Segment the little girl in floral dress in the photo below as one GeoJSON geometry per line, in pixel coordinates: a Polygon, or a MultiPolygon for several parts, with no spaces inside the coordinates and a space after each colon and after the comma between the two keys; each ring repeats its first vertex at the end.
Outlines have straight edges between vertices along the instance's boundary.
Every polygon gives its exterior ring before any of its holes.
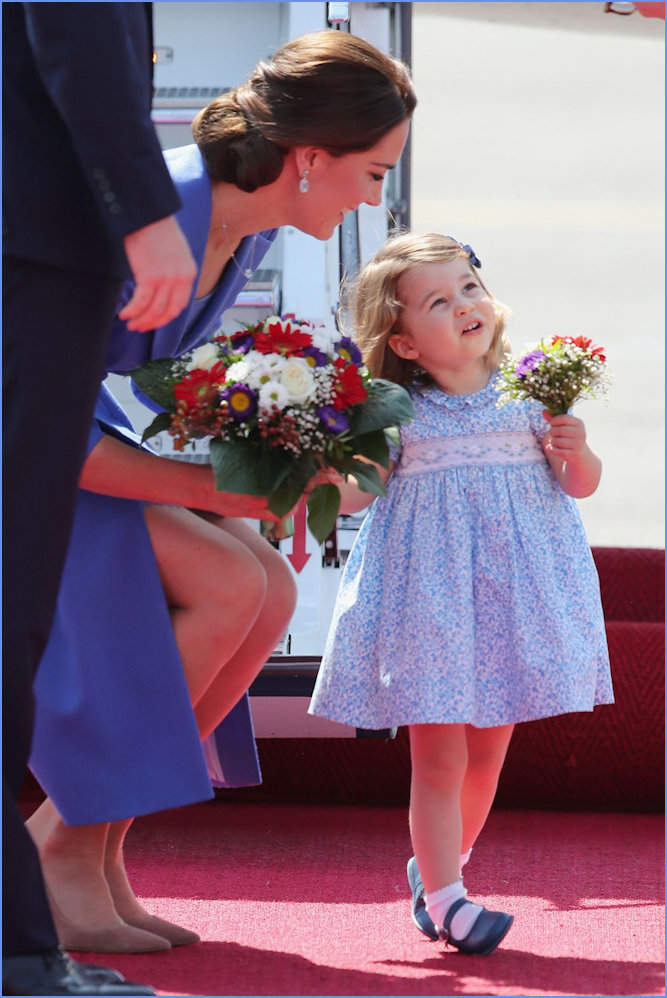
{"type": "MultiPolygon", "coordinates": [[[[480,264],[471,249],[446,236],[406,234],[390,240],[360,274],[353,302],[356,337],[371,373],[409,387],[416,418],[400,431],[400,444],[389,469],[380,469],[388,494],[375,501],[360,530],[345,568],[310,712],[360,728],[409,725],[412,771],[409,817],[414,856],[407,862],[414,922],[426,935],[447,941],[463,953],[490,954],[505,936],[514,920],[510,914],[490,911],[468,899],[461,872],[490,812],[514,724],[614,702],[598,579],[575,499],[593,494],[600,480],[601,462],[588,445],[583,421],[571,414],[552,416],[532,399],[499,406],[498,369],[510,347],[504,336],[506,310],[486,289],[477,272],[480,264]]],[[[370,500],[351,480],[340,482],[343,513],[361,510],[370,500]]]]}

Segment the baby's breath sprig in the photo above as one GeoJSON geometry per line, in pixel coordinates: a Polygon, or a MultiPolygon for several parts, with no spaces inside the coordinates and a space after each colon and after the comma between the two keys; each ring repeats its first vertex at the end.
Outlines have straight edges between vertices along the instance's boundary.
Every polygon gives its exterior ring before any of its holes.
{"type": "Polygon", "coordinates": [[[496,387],[499,393],[498,405],[502,406],[514,400],[534,399],[542,403],[552,415],[566,414],[576,402],[586,398],[602,398],[607,395],[611,379],[606,367],[606,359],[603,348],[594,344],[588,337],[564,337],[556,335],[549,340],[542,340],[530,351],[520,356],[509,356],[500,366],[496,387]]]}

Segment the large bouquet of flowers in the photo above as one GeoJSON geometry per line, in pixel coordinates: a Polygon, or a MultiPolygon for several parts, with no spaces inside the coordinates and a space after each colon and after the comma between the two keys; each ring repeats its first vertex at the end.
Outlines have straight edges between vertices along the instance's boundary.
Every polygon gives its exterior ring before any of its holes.
{"type": "MultiPolygon", "coordinates": [[[[385,490],[375,467],[360,457],[387,467],[392,429],[410,419],[414,411],[407,391],[383,379],[371,379],[354,342],[337,332],[287,316],[269,318],[229,335],[222,333],[180,358],[153,361],[130,373],[139,390],[163,410],[144,432],[144,440],[166,430],[174,437],[174,449],[181,450],[198,439],[210,437],[210,455],[216,490],[268,497],[268,507],[279,517],[287,516],[319,471],[330,468],[346,477],[352,473],[362,490],[381,496],[385,490]]],[[[334,527],[340,504],[339,489],[332,483],[315,485],[307,499],[309,529],[321,543],[334,527]]]]}
{"type": "Polygon", "coordinates": [[[575,402],[587,397],[596,398],[605,396],[611,379],[607,371],[604,350],[585,337],[563,337],[555,335],[549,340],[542,340],[528,352],[520,356],[510,356],[501,364],[496,386],[500,394],[498,404],[502,405],[517,399],[536,399],[553,415],[566,414],[575,402]]]}

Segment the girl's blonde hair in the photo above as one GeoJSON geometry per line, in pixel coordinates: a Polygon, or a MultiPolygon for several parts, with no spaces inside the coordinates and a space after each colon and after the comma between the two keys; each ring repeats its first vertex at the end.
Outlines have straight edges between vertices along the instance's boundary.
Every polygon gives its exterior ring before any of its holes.
{"type": "Polygon", "coordinates": [[[398,295],[398,283],[403,275],[416,266],[428,263],[447,263],[462,257],[470,263],[471,271],[494,303],[496,318],[495,335],[485,359],[488,368],[495,371],[504,356],[511,348],[505,333],[509,312],[508,308],[492,296],[470,261],[470,252],[453,238],[433,233],[423,234],[404,233],[390,238],[362,270],[358,277],[346,290],[346,320],[354,328],[349,332],[361,349],[365,363],[373,377],[382,377],[404,386],[415,384],[426,386],[432,383],[431,377],[413,362],[399,357],[389,346],[389,336],[400,331],[400,319],[403,307],[398,295]]]}

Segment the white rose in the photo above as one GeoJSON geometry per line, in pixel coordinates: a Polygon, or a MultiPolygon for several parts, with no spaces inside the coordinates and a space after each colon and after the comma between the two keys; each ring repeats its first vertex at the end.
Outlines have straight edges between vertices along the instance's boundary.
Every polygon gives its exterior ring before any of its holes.
{"type": "Polygon", "coordinates": [[[281,410],[285,408],[289,402],[289,398],[287,390],[283,385],[276,381],[269,381],[262,385],[259,391],[259,407],[262,412],[267,412],[271,410],[273,406],[277,406],[281,410]]]}
{"type": "Polygon", "coordinates": [[[292,357],[287,360],[280,378],[282,385],[286,388],[291,402],[295,404],[300,404],[313,399],[315,384],[311,367],[305,359],[292,357]]]}
{"type": "Polygon", "coordinates": [[[192,350],[191,358],[187,366],[187,370],[199,369],[208,370],[212,368],[219,359],[218,351],[216,345],[212,343],[206,343],[192,350]]]}

